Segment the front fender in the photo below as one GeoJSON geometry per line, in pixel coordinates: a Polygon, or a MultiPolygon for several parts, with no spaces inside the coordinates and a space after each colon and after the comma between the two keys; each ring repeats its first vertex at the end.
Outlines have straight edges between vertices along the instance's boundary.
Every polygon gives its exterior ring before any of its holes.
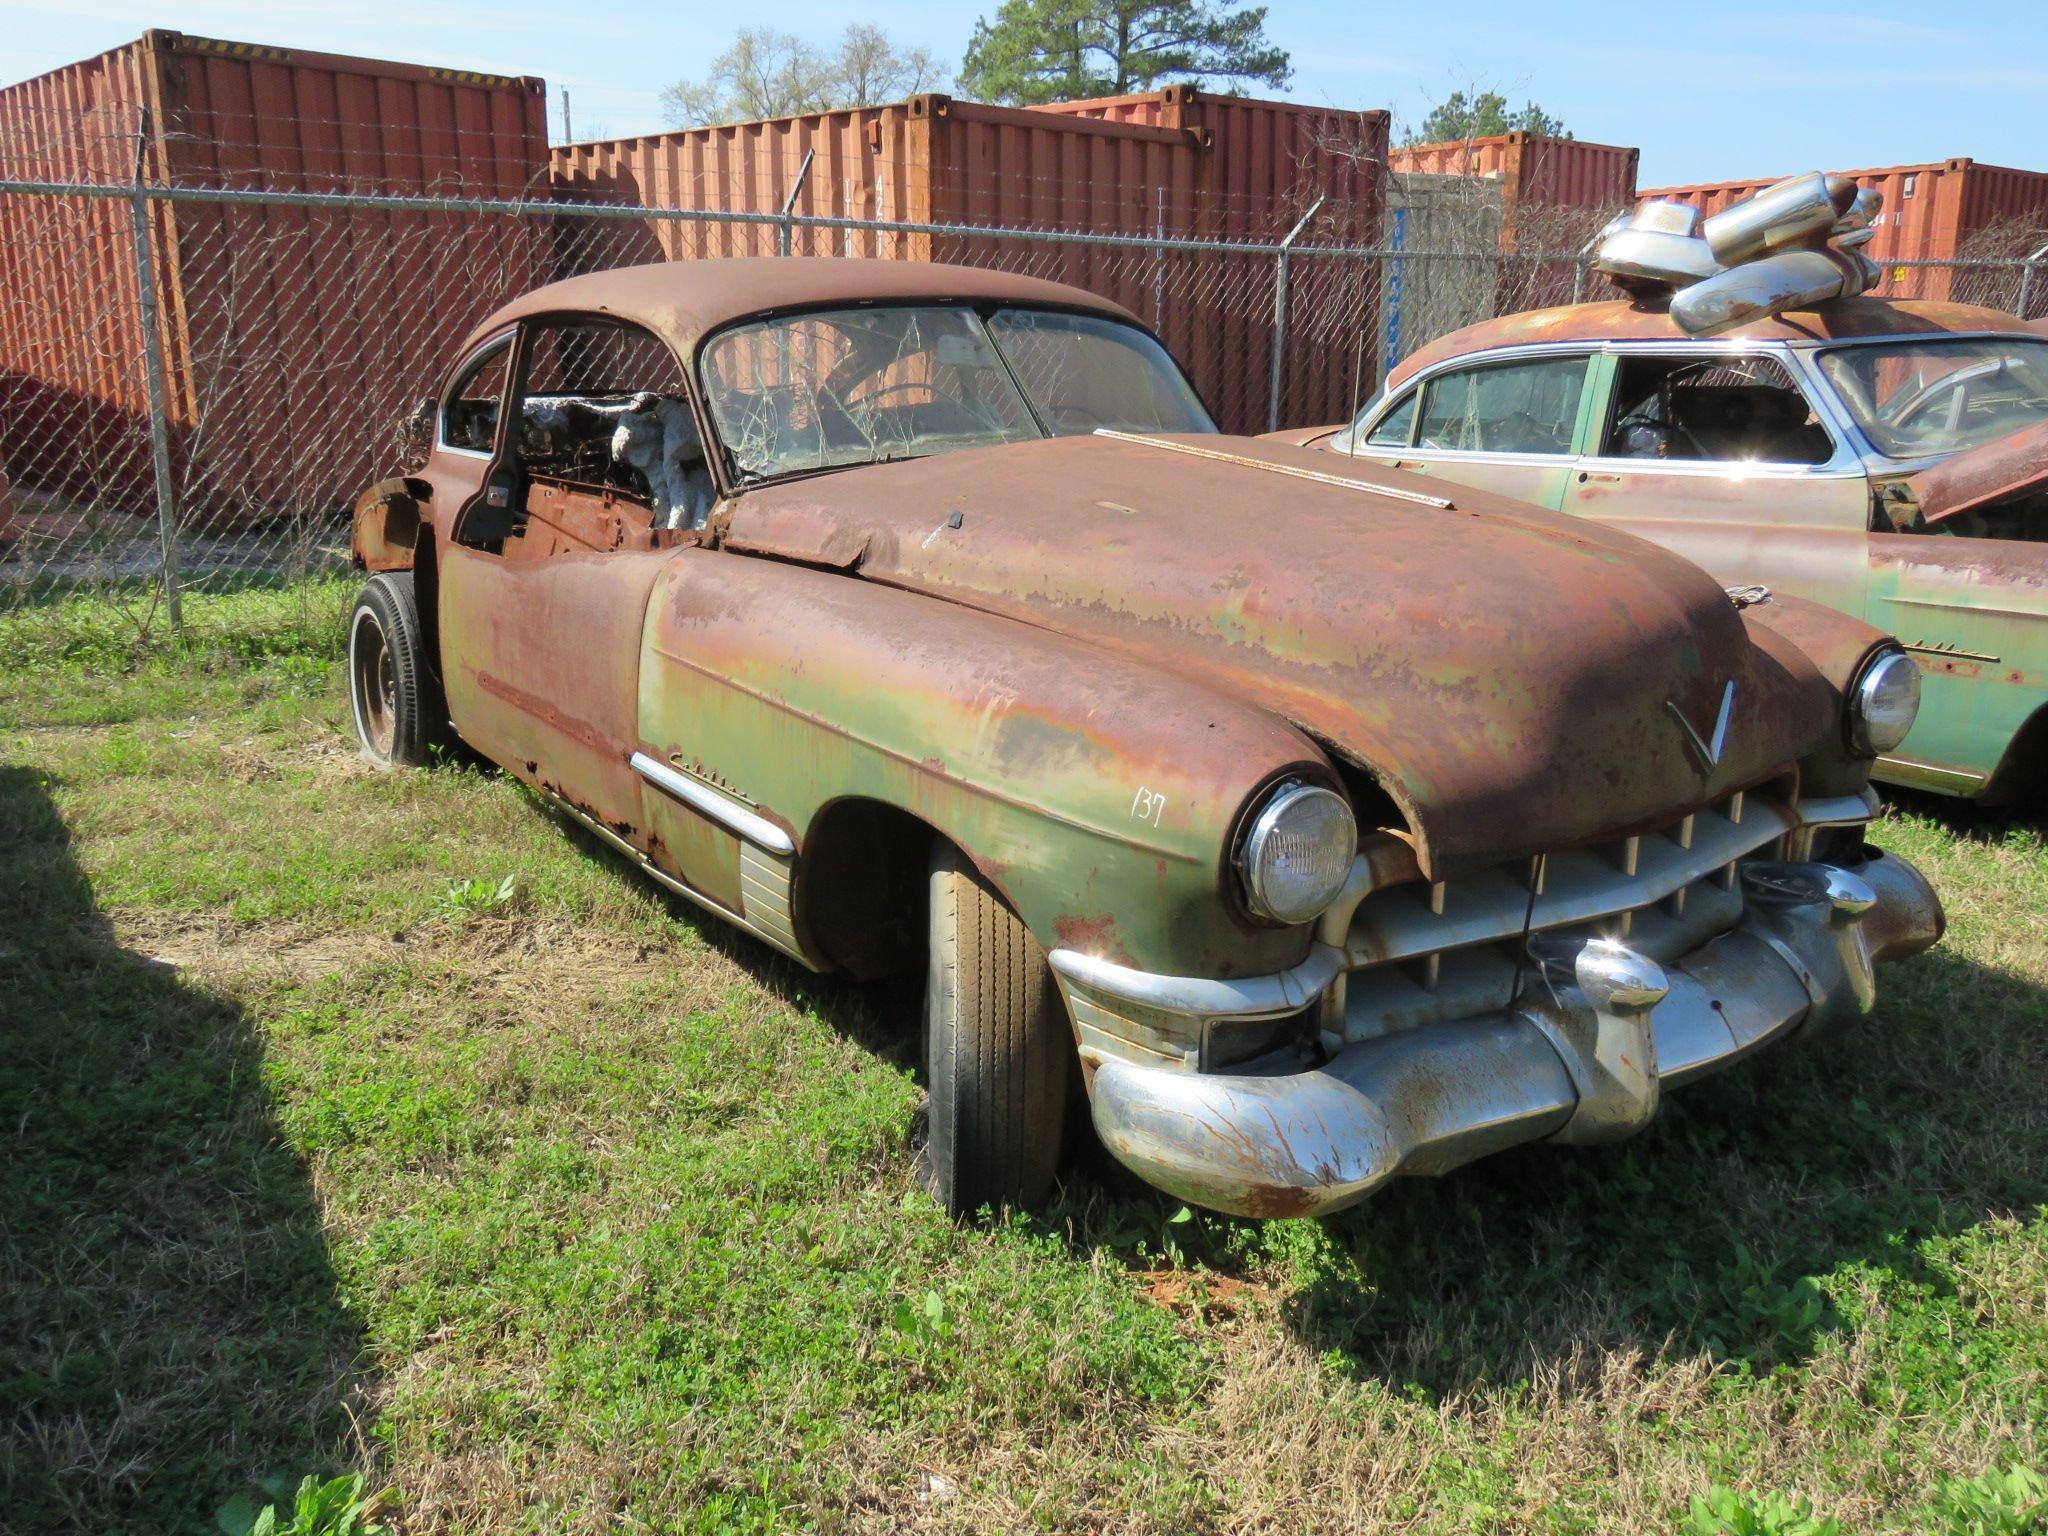
{"type": "Polygon", "coordinates": [[[1863,621],[1811,600],[1776,593],[1742,610],[1753,643],[1787,669],[1815,674],[1831,695],[1835,718],[1844,725],[1812,748],[1800,761],[1803,794],[1826,796],[1859,792],[1869,781],[1872,760],[1851,754],[1846,734],[1846,697],[1872,653],[1893,645],[1892,639],[1863,621]]]}
{"type": "Polygon", "coordinates": [[[640,693],[641,733],[650,750],[741,795],[797,841],[797,904],[803,902],[805,834],[825,807],[850,795],[898,807],[952,839],[1002,891],[1043,946],[1077,948],[1126,964],[1198,975],[1258,974],[1287,966],[1306,951],[1306,931],[1263,928],[1238,915],[1225,893],[1224,860],[1240,811],[1254,791],[1291,767],[1328,774],[1327,761],[1303,735],[1274,717],[1144,665],[1025,624],[816,568],[707,551],[685,553],[661,576],[647,614],[640,693]]]}
{"type": "Polygon", "coordinates": [[[423,517],[432,502],[431,486],[414,476],[382,480],[368,487],[357,499],[352,513],[351,562],[358,568],[374,573],[409,569],[413,565],[423,517]]]}

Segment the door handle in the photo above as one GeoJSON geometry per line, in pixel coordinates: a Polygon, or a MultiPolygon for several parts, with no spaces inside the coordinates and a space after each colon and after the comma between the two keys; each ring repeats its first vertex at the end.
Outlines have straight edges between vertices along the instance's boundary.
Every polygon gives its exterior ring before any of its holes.
{"type": "Polygon", "coordinates": [[[1577,477],[1580,483],[1594,482],[1603,483],[1620,483],[1622,476],[1616,473],[1580,471],[1577,477]]]}
{"type": "Polygon", "coordinates": [[[1391,467],[1402,470],[1426,472],[1428,467],[1425,461],[1396,459],[1391,462],[1391,467]]]}

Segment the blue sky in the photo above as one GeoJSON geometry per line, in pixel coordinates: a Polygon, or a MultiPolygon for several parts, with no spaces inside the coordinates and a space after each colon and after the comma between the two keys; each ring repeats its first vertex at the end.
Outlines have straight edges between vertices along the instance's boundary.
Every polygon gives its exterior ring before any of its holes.
{"type": "MultiPolygon", "coordinates": [[[[1968,157],[2048,170],[2048,7],[2039,0],[1866,1],[1859,6],[1719,0],[1682,8],[1645,0],[1657,23],[1627,24],[1628,5],[1582,0],[1375,5],[1354,0],[1271,0],[1268,32],[1295,55],[1296,77],[1287,95],[1320,104],[1387,108],[1414,120],[1449,90],[1475,84],[1538,100],[1583,138],[1642,147],[1642,185],[1968,157]]],[[[140,6],[119,0],[0,0],[0,83],[21,78],[134,38],[151,25],[234,40],[390,57],[511,74],[538,74],[570,90],[578,137],[661,128],[656,92],[671,80],[693,74],[742,21],[829,39],[855,14],[875,19],[896,37],[957,60],[976,15],[995,7],[911,0],[857,13],[823,0],[755,0],[744,8],[671,0],[345,0],[173,0],[140,6]]],[[[551,113],[559,133],[559,94],[551,89],[551,113]]]]}

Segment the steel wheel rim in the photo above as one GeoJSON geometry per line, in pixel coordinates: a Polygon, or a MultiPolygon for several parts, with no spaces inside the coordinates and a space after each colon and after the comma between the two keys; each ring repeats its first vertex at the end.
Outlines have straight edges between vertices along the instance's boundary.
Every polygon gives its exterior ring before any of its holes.
{"type": "Polygon", "coordinates": [[[397,686],[392,654],[382,625],[372,611],[360,611],[351,637],[351,690],[359,736],[373,755],[388,762],[394,750],[397,725],[397,686]]]}

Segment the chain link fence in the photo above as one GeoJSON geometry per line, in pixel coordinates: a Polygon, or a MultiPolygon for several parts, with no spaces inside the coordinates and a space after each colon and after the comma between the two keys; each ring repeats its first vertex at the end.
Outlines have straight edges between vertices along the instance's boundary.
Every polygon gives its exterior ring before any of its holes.
{"type": "MultiPolygon", "coordinates": [[[[544,281],[641,262],[745,254],[959,261],[1073,283],[1122,303],[1167,339],[1228,431],[1341,421],[1375,393],[1388,363],[1447,330],[1497,313],[1608,293],[1575,248],[1503,254],[1497,234],[1359,246],[1321,241],[1314,207],[1278,239],[1230,240],[555,201],[540,192],[510,198],[297,189],[156,179],[114,123],[91,161],[65,180],[30,180],[0,169],[0,371],[0,610],[23,622],[88,601],[145,637],[197,624],[188,597],[257,584],[287,584],[346,565],[349,509],[357,492],[401,465],[401,424],[439,383],[462,337],[495,307],[544,281]]],[[[2048,275],[2022,256],[1887,267],[1884,292],[2019,307],[2048,304],[2048,275]]]]}

